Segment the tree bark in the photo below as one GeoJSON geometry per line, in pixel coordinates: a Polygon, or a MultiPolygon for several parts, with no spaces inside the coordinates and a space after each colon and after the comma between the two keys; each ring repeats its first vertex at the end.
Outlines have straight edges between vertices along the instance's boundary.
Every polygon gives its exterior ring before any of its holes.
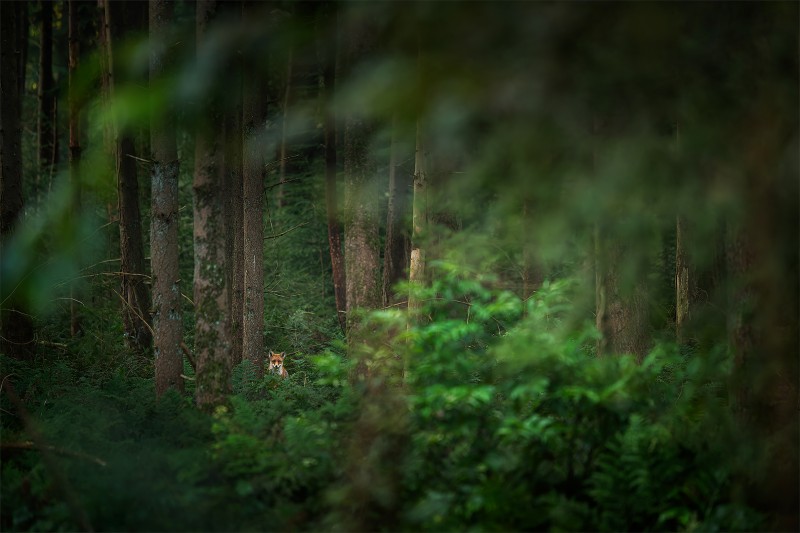
{"type": "MultiPolygon", "coordinates": [[[[78,65],[80,50],[78,28],[78,11],[77,0],[68,0],[68,76],[69,148],[69,167],[72,198],[72,212],[74,217],[79,216],[81,203],[80,163],[81,157],[81,113],[80,96],[77,92],[75,78],[78,65]]],[[[76,300],[78,295],[76,285],[73,281],[70,286],[70,334],[75,336],[82,330],[81,319],[76,300]]]]}
{"type": "Polygon", "coordinates": [[[342,230],[339,215],[339,206],[337,184],[336,117],[333,102],[335,87],[335,70],[337,43],[334,24],[333,35],[324,36],[319,27],[326,21],[324,16],[318,21],[317,36],[317,48],[321,64],[321,78],[320,82],[321,102],[323,113],[323,133],[325,168],[325,183],[326,215],[329,247],[332,269],[332,277],[337,316],[342,332],[346,332],[346,288],[344,260],[342,246],[342,230]]]}
{"type": "Polygon", "coordinates": [[[422,242],[428,227],[429,218],[428,207],[428,179],[427,156],[421,124],[419,120],[417,124],[416,141],[415,165],[413,185],[412,230],[411,249],[409,271],[409,280],[412,288],[408,301],[409,314],[413,316],[418,311],[420,303],[413,291],[424,283],[426,266],[425,253],[422,242]]]}
{"type": "Polygon", "coordinates": [[[292,92],[293,62],[293,49],[290,45],[287,55],[287,60],[286,77],[282,107],[282,123],[281,140],[279,154],[279,184],[276,193],[277,207],[280,208],[285,205],[285,200],[284,183],[286,179],[287,158],[288,158],[287,146],[288,124],[292,92]]]}
{"type": "Polygon", "coordinates": [[[40,0],[39,4],[41,16],[38,97],[38,123],[37,121],[39,177],[37,185],[37,193],[42,194],[50,189],[54,166],[56,162],[55,137],[55,107],[56,101],[53,74],[52,54],[53,42],[52,32],[53,2],[45,0],[40,0]]]}
{"type": "Polygon", "coordinates": [[[797,504],[800,493],[798,450],[800,439],[798,412],[798,385],[800,373],[797,351],[800,320],[800,282],[797,275],[800,258],[797,222],[800,218],[796,164],[785,164],[785,154],[793,148],[798,120],[783,112],[789,101],[776,94],[755,100],[744,124],[740,127],[742,144],[735,149],[743,156],[740,165],[743,181],[741,185],[742,215],[739,220],[728,220],[725,252],[729,287],[728,318],[728,336],[734,361],[731,403],[746,434],[760,444],[763,454],[753,468],[754,477],[748,488],[752,502],[773,520],[764,529],[797,530],[800,523],[797,504]]]}
{"type": "Polygon", "coordinates": [[[642,361],[650,347],[649,323],[647,309],[648,300],[645,285],[641,280],[626,280],[620,278],[619,263],[625,256],[624,247],[611,237],[597,229],[595,235],[596,313],[596,326],[601,336],[597,343],[597,357],[613,354],[633,354],[638,362],[642,361]]]}
{"type": "MultiPolygon", "coordinates": [[[[0,245],[5,247],[18,224],[23,210],[22,164],[21,141],[21,115],[22,95],[19,77],[21,72],[22,42],[28,35],[22,35],[16,23],[26,6],[20,2],[0,2],[0,61],[3,65],[0,69],[0,128],[0,245]]],[[[22,303],[15,297],[3,303],[0,312],[0,351],[20,359],[33,355],[33,324],[22,303]]]]}
{"type": "Polygon", "coordinates": [[[261,76],[252,76],[243,89],[243,140],[244,144],[242,177],[244,202],[243,215],[243,225],[244,299],[243,306],[242,329],[243,358],[251,362],[258,377],[263,377],[264,367],[264,247],[263,215],[264,211],[264,160],[262,154],[262,135],[266,113],[262,97],[264,85],[261,76]]]}
{"type": "Polygon", "coordinates": [[[409,190],[412,185],[409,174],[405,172],[398,172],[397,154],[400,149],[400,144],[397,138],[398,133],[395,119],[393,127],[389,166],[389,183],[386,233],[384,255],[383,286],[382,285],[383,306],[389,306],[398,300],[393,288],[399,281],[407,278],[407,267],[410,261],[409,252],[409,241],[406,226],[409,204],[409,190]]]}
{"type": "MultiPolygon", "coordinates": [[[[381,303],[379,229],[378,208],[380,196],[377,192],[377,163],[370,147],[376,130],[375,122],[349,111],[345,118],[344,155],[345,195],[345,261],[347,324],[347,339],[350,357],[356,358],[358,362],[351,378],[355,380],[369,377],[369,369],[365,357],[372,353],[368,346],[371,339],[369,333],[362,328],[361,312],[378,308],[381,303]]],[[[375,36],[367,21],[361,19],[356,27],[349,29],[349,40],[346,53],[345,69],[350,70],[369,55],[375,43],[375,36]]]]}
{"type": "MultiPolygon", "coordinates": [[[[196,403],[202,408],[208,409],[223,402],[229,390],[230,358],[229,290],[226,278],[225,227],[223,218],[224,210],[221,187],[222,148],[212,129],[222,119],[216,96],[212,94],[205,99],[201,108],[203,114],[196,134],[195,153],[195,171],[193,183],[194,201],[194,255],[195,352],[197,365],[196,382],[196,403]]],[[[209,23],[213,19],[216,9],[216,0],[200,0],[196,6],[196,36],[198,55],[202,53],[209,23]]]]}
{"type": "MultiPolygon", "coordinates": [[[[179,268],[179,197],[178,190],[179,164],[175,132],[175,117],[168,104],[164,109],[154,111],[151,117],[151,226],[151,256],[153,307],[153,323],[155,366],[155,393],[159,397],[171,388],[183,393],[184,385],[181,375],[183,368],[181,344],[183,340],[183,327],[181,301],[181,284],[179,268]]],[[[150,89],[155,90],[170,63],[168,40],[170,26],[173,16],[173,3],[168,0],[149,0],[150,59],[150,89]]]]}
{"type": "Polygon", "coordinates": [[[678,216],[676,222],[676,270],[675,274],[676,294],[676,337],[679,344],[684,344],[690,341],[690,322],[697,298],[697,281],[696,272],[690,259],[686,239],[687,222],[685,218],[678,216]]]}
{"type": "Polygon", "coordinates": [[[122,283],[121,290],[124,301],[123,312],[123,323],[128,343],[132,348],[144,352],[148,351],[152,345],[152,336],[150,324],[150,299],[145,280],[145,265],[139,199],[139,192],[136,157],[133,138],[128,134],[123,134],[118,142],[117,165],[118,172],[119,220],[122,283]]]}
{"type": "MultiPolygon", "coordinates": [[[[242,325],[244,304],[243,231],[243,166],[242,94],[243,64],[239,55],[230,62],[226,77],[226,104],[224,112],[224,133],[225,139],[223,177],[223,192],[225,200],[226,246],[228,284],[230,292],[230,304],[229,308],[231,355],[230,364],[234,366],[242,361],[243,351],[242,325]]],[[[231,20],[241,20],[241,6],[238,1],[219,5],[230,12],[231,20]]]]}
{"type": "MultiPolygon", "coordinates": [[[[145,281],[146,276],[139,199],[139,192],[134,139],[131,131],[123,131],[113,119],[106,125],[105,134],[114,147],[117,182],[120,243],[121,290],[123,325],[128,346],[143,353],[152,347],[152,332],[150,324],[150,298],[145,281]]],[[[100,14],[101,77],[106,105],[113,105],[116,83],[114,67],[115,61],[113,41],[125,39],[127,28],[123,21],[126,17],[125,3],[114,4],[113,10],[108,0],[99,0],[100,14]]]]}

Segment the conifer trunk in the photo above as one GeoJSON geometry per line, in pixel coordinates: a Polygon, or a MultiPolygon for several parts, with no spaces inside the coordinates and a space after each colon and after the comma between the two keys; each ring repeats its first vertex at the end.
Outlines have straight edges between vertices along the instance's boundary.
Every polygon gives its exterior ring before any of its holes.
{"type": "MultiPolygon", "coordinates": [[[[156,396],[162,396],[170,387],[183,393],[184,385],[181,375],[183,368],[181,344],[183,340],[183,326],[181,302],[181,284],[179,268],[179,206],[178,187],[179,165],[175,132],[175,116],[168,107],[152,114],[150,131],[151,139],[151,254],[153,309],[153,322],[156,396]]],[[[149,0],[149,27],[151,43],[150,58],[150,88],[154,91],[170,63],[169,28],[173,15],[173,3],[167,0],[149,0]]]]}
{"type": "MultiPolygon", "coordinates": [[[[196,402],[201,408],[209,409],[223,402],[229,390],[230,360],[229,288],[227,283],[226,268],[224,208],[221,186],[222,148],[213,128],[222,120],[216,95],[210,94],[199,108],[202,114],[196,135],[195,150],[195,165],[193,185],[194,201],[194,255],[195,352],[196,360],[196,402]]],[[[196,35],[198,55],[202,54],[209,23],[214,17],[217,5],[215,0],[202,0],[196,3],[196,35]]]]}
{"type": "Polygon", "coordinates": [[[386,231],[384,254],[384,263],[382,293],[383,305],[387,306],[396,302],[397,296],[394,292],[394,285],[406,278],[409,261],[409,241],[406,229],[407,213],[409,209],[408,201],[410,184],[409,174],[405,172],[398,172],[398,153],[400,149],[398,134],[397,120],[395,118],[392,133],[389,167],[389,182],[386,231]]]}
{"type": "MultiPolygon", "coordinates": [[[[5,246],[19,222],[23,209],[22,159],[21,144],[21,115],[22,95],[19,77],[21,73],[22,42],[27,38],[16,24],[25,5],[20,2],[0,2],[0,78],[0,154],[0,246],[5,246]]],[[[16,300],[8,300],[0,308],[0,351],[20,359],[30,357],[34,351],[33,324],[22,303],[16,300]]]]}
{"type": "Polygon", "coordinates": [[[46,0],[40,0],[39,4],[41,17],[38,95],[38,121],[37,125],[39,174],[37,193],[42,194],[50,190],[53,171],[56,160],[55,127],[55,106],[56,102],[52,58],[53,39],[52,32],[53,2],[46,0]]]}
{"type": "MultiPolygon", "coordinates": [[[[69,167],[72,196],[72,208],[73,216],[78,216],[81,208],[81,192],[80,173],[81,147],[81,108],[75,80],[80,51],[78,29],[78,12],[77,0],[68,0],[68,77],[69,147],[69,167]]],[[[75,336],[82,330],[81,321],[76,299],[77,295],[75,283],[70,285],[70,335],[75,336]]]]}
{"type": "Polygon", "coordinates": [[[426,266],[425,251],[422,245],[422,240],[427,230],[429,221],[428,206],[428,179],[427,156],[421,124],[418,120],[416,138],[415,165],[413,185],[412,230],[411,249],[409,271],[409,279],[412,289],[408,302],[409,313],[413,316],[417,311],[420,304],[413,290],[424,283],[426,266]]]}
{"type": "Polygon", "coordinates": [[[318,52],[320,56],[321,68],[320,90],[321,94],[321,105],[323,112],[323,132],[325,171],[325,192],[329,253],[331,258],[333,287],[338,320],[342,331],[346,332],[346,291],[345,270],[342,243],[342,230],[339,215],[339,206],[337,184],[337,133],[335,111],[333,107],[333,99],[335,87],[336,54],[338,49],[336,35],[326,40],[318,28],[318,52]]]}
{"type": "Polygon", "coordinates": [[[262,155],[262,134],[266,112],[262,96],[263,82],[259,75],[254,75],[247,80],[243,89],[243,163],[242,174],[244,203],[243,208],[243,258],[244,294],[242,324],[242,339],[243,359],[251,362],[259,379],[264,374],[264,235],[263,224],[264,202],[264,159],[262,155]]]}
{"type": "MultiPolygon", "coordinates": [[[[224,112],[224,130],[225,144],[223,158],[224,162],[222,191],[224,195],[225,206],[227,273],[230,294],[229,305],[231,356],[230,363],[234,366],[242,361],[243,351],[242,326],[244,291],[243,246],[243,181],[242,108],[242,83],[243,67],[240,56],[230,62],[229,68],[226,72],[226,85],[225,89],[227,100],[224,112]]],[[[230,2],[219,5],[230,14],[230,19],[238,21],[241,17],[241,5],[237,2],[230,2]]]]}

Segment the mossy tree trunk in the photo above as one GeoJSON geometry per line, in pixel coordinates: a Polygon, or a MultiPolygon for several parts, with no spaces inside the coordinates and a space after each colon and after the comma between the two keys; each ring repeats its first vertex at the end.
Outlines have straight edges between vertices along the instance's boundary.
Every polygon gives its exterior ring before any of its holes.
{"type": "MultiPolygon", "coordinates": [[[[213,129],[222,119],[216,95],[212,92],[202,101],[195,145],[195,170],[193,183],[194,203],[194,282],[196,381],[196,401],[199,406],[207,409],[223,403],[229,391],[230,359],[229,290],[226,277],[226,263],[224,209],[222,190],[222,165],[223,149],[213,129]]],[[[196,35],[198,56],[205,53],[204,46],[209,24],[213,20],[217,6],[215,0],[200,0],[196,6],[196,35]]]]}
{"type": "MultiPolygon", "coordinates": [[[[168,104],[164,109],[155,110],[151,116],[151,208],[151,252],[155,370],[155,381],[156,395],[161,396],[170,388],[183,392],[184,386],[181,376],[183,365],[181,345],[183,338],[183,329],[179,264],[179,206],[178,189],[179,167],[175,129],[175,117],[168,104]]],[[[165,72],[170,64],[169,26],[173,16],[173,3],[167,0],[149,0],[150,52],[150,91],[164,90],[161,86],[165,72]]]]}

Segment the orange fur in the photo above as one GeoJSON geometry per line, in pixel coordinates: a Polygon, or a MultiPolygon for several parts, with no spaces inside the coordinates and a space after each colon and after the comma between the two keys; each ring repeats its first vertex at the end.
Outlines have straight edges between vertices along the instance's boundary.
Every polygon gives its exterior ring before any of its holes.
{"type": "Polygon", "coordinates": [[[288,373],[283,365],[286,354],[285,352],[276,353],[271,350],[270,349],[268,359],[268,365],[269,373],[273,374],[277,374],[284,379],[288,377],[288,373]]]}

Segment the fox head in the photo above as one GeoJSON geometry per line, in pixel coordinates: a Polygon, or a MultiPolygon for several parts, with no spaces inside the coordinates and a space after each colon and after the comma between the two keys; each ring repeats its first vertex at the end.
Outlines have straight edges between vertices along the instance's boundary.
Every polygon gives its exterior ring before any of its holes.
{"type": "Polygon", "coordinates": [[[276,353],[271,350],[270,349],[268,358],[269,362],[268,364],[269,372],[275,374],[284,375],[285,371],[283,368],[283,364],[286,353],[284,352],[276,353]]]}

